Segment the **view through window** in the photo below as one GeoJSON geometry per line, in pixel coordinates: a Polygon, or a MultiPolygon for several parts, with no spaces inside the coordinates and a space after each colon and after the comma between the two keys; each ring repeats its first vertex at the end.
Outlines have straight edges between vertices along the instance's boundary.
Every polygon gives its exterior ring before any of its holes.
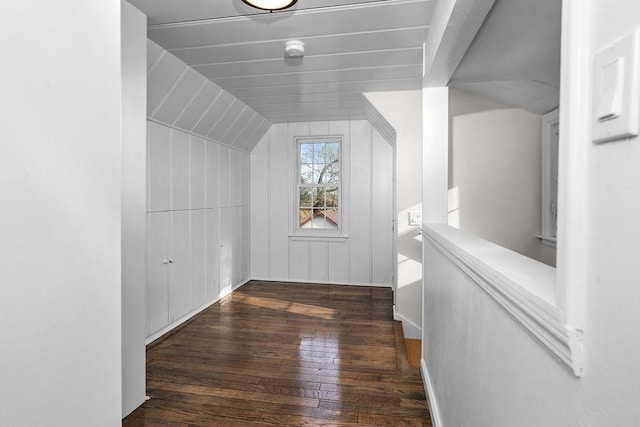
{"type": "Polygon", "coordinates": [[[299,216],[298,229],[305,229],[340,230],[341,166],[341,141],[338,137],[329,139],[304,139],[298,140],[298,170],[297,199],[299,216]]]}

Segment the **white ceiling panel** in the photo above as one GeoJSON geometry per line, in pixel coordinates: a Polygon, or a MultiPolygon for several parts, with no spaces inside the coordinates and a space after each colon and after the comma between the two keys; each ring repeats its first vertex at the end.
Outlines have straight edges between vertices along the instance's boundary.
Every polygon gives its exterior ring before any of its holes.
{"type": "Polygon", "coordinates": [[[232,125],[226,132],[222,137],[225,141],[229,141],[233,145],[234,142],[239,135],[257,113],[253,109],[246,107],[244,111],[240,114],[232,125]]]}
{"type": "Polygon", "coordinates": [[[215,100],[223,91],[220,87],[209,81],[205,84],[194,97],[175,122],[175,126],[187,130],[192,131],[208,109],[215,100]]]}
{"type": "MultiPolygon", "coordinates": [[[[264,117],[269,123],[287,121],[365,118],[361,92],[416,89],[422,88],[423,44],[427,37],[436,0],[300,0],[292,9],[270,13],[252,9],[239,0],[129,0],[133,4],[149,16],[148,36],[155,42],[264,117]],[[301,58],[284,58],[284,44],[290,38],[305,42],[305,56],[301,58]]],[[[206,104],[204,93],[211,91],[205,86],[188,104],[176,122],[177,126],[188,127],[195,132],[220,136],[221,130],[205,126],[228,111],[218,103],[206,104]]],[[[244,129],[239,122],[231,122],[225,132],[230,136],[246,135],[249,131],[244,129]]],[[[157,114],[169,116],[162,106],[157,114]]],[[[152,58],[159,54],[155,49],[148,55],[152,58]]],[[[178,110],[182,101],[171,107],[178,110]]]]}
{"type": "Polygon", "coordinates": [[[259,129],[271,124],[261,115],[243,102],[221,88],[162,48],[158,54],[157,49],[154,55],[158,58],[148,72],[147,103],[151,106],[157,104],[155,111],[151,111],[147,117],[151,120],[232,146],[252,145],[254,139],[262,136],[259,129]]]}
{"type": "Polygon", "coordinates": [[[193,129],[193,132],[202,135],[208,135],[211,130],[227,110],[232,102],[234,101],[234,97],[230,93],[223,91],[214,101],[209,107],[200,120],[193,129]]]}
{"type": "MultiPolygon", "coordinates": [[[[240,1],[202,0],[185,0],[176,5],[176,0],[130,0],[131,4],[148,14],[149,25],[181,22],[206,19],[216,19],[241,15],[254,15],[268,13],[250,7],[240,1]]],[[[362,3],[362,0],[300,0],[291,10],[298,10],[311,9],[331,6],[355,4],[362,3]]],[[[389,1],[387,0],[369,0],[370,2],[377,1],[389,1]]]]}
{"type": "Polygon", "coordinates": [[[422,47],[414,48],[325,55],[310,55],[303,58],[272,59],[256,61],[215,64],[194,66],[199,72],[217,81],[226,78],[248,77],[275,74],[315,72],[361,68],[406,65],[422,65],[422,47]]]}
{"type": "Polygon", "coordinates": [[[217,123],[211,130],[207,136],[211,139],[219,141],[222,141],[227,132],[233,125],[239,117],[240,117],[247,107],[242,101],[235,99],[221,116],[217,123]]]}
{"type": "Polygon", "coordinates": [[[424,0],[389,0],[361,3],[352,5],[266,14],[196,21],[186,23],[153,25],[149,26],[148,37],[169,51],[180,48],[232,43],[237,44],[267,40],[297,38],[330,34],[341,34],[376,31],[383,29],[397,29],[427,25],[433,6],[433,2],[424,0]]]}
{"type": "Polygon", "coordinates": [[[182,74],[186,72],[188,67],[178,59],[172,55],[164,54],[160,58],[156,65],[152,68],[148,75],[148,92],[147,113],[148,117],[152,117],[156,110],[160,105],[180,78],[182,74]]]}
{"type": "MultiPolygon", "coordinates": [[[[421,40],[425,40],[428,26],[415,27],[344,34],[330,34],[301,38],[305,44],[306,50],[314,55],[324,55],[337,53],[360,52],[374,49],[378,50],[403,49],[414,47],[421,47],[421,40]]],[[[170,51],[185,62],[194,66],[198,65],[245,61],[255,61],[269,59],[282,59],[284,55],[284,45],[288,38],[273,40],[257,40],[245,46],[240,49],[237,44],[216,44],[211,46],[184,48],[170,51]]]]}
{"type": "Polygon", "coordinates": [[[177,120],[193,98],[207,81],[207,79],[192,68],[188,68],[166,98],[154,113],[153,118],[164,123],[173,124],[177,120]]]}

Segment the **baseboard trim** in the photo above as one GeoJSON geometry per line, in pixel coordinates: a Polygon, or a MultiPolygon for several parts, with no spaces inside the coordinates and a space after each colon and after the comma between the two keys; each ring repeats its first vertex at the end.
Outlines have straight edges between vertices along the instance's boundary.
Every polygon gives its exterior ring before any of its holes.
{"type": "Polygon", "coordinates": [[[186,326],[193,318],[206,309],[241,287],[250,281],[250,279],[248,279],[235,285],[227,291],[219,294],[217,298],[200,306],[184,315],[175,321],[145,338],[145,346],[152,346],[157,344],[156,341],[160,342],[182,327],[186,326]]]}
{"type": "Polygon", "coordinates": [[[287,283],[296,284],[309,284],[346,286],[376,287],[385,288],[390,288],[393,286],[390,284],[381,284],[365,283],[355,282],[349,283],[341,282],[321,281],[299,280],[284,278],[280,279],[268,278],[253,278],[248,281],[271,282],[287,283]]]}
{"type": "Polygon", "coordinates": [[[423,380],[423,383],[427,397],[429,409],[431,417],[432,425],[435,427],[443,427],[443,423],[442,423],[435,393],[431,379],[423,357],[421,360],[421,368],[420,368],[423,380]]]}
{"type": "Polygon", "coordinates": [[[422,339],[422,331],[421,327],[412,322],[400,313],[396,311],[396,306],[394,305],[393,309],[393,313],[394,319],[402,322],[404,337],[410,339],[422,339]]]}

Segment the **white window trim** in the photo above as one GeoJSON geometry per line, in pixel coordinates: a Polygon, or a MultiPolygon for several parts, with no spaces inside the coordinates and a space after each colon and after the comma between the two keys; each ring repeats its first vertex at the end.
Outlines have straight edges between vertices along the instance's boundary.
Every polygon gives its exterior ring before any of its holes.
{"type": "MultiPolygon", "coordinates": [[[[557,237],[557,230],[553,226],[554,222],[552,216],[554,214],[552,208],[552,177],[553,151],[551,146],[553,126],[559,123],[559,109],[557,109],[543,116],[542,121],[542,130],[543,134],[542,147],[542,192],[541,215],[541,232],[537,237],[541,239],[542,243],[548,246],[556,247],[557,237]]],[[[557,210],[557,199],[555,208],[557,210]]]]}
{"type": "Polygon", "coordinates": [[[294,149],[292,174],[293,188],[293,198],[292,202],[293,210],[292,216],[293,222],[292,226],[293,228],[292,233],[288,236],[293,240],[304,240],[337,241],[345,240],[349,237],[346,233],[344,224],[345,214],[345,174],[344,172],[346,167],[345,162],[345,140],[344,135],[315,135],[313,136],[300,136],[294,137],[294,149]],[[306,229],[300,228],[298,223],[299,213],[299,145],[303,142],[325,142],[332,140],[338,141],[340,145],[339,154],[340,178],[338,186],[339,190],[338,213],[338,229],[306,229]]]}

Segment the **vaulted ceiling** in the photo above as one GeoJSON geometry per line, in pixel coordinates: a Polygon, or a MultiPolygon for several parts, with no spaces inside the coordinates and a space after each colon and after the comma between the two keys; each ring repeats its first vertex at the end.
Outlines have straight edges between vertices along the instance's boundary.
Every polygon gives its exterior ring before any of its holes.
{"type": "Polygon", "coordinates": [[[427,37],[434,7],[435,0],[301,0],[290,10],[271,13],[259,11],[246,5],[240,0],[128,0],[148,16],[148,35],[151,40],[229,93],[270,122],[352,119],[365,119],[367,115],[363,92],[416,89],[422,88],[423,60],[423,44],[427,37]],[[285,58],[284,49],[285,41],[294,39],[305,42],[305,56],[301,58],[285,58]]]}

